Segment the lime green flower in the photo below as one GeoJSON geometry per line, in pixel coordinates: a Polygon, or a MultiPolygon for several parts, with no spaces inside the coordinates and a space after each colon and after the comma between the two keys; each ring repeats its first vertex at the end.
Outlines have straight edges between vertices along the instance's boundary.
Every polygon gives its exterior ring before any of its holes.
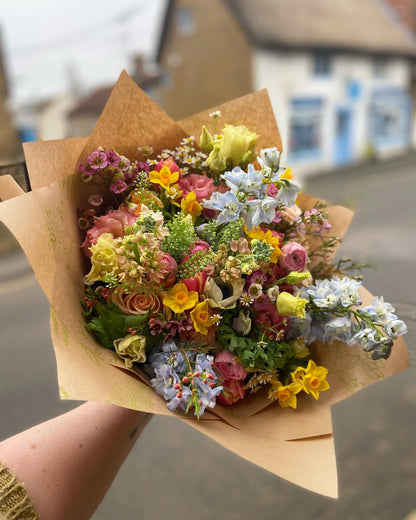
{"type": "Polygon", "coordinates": [[[113,345],[118,356],[123,359],[127,368],[131,368],[134,362],[140,363],[144,363],[146,360],[145,348],[146,344],[146,337],[141,335],[133,334],[129,334],[123,338],[119,339],[113,341],[113,345]]]}
{"type": "Polygon", "coordinates": [[[104,281],[105,277],[109,275],[116,275],[121,272],[117,262],[116,248],[113,236],[109,233],[104,233],[99,236],[96,244],[93,245],[89,248],[92,254],[91,261],[92,266],[90,271],[85,278],[85,283],[90,284],[97,281],[104,281]]]}
{"type": "Polygon", "coordinates": [[[309,278],[311,278],[311,276],[310,272],[302,272],[292,271],[287,275],[286,280],[287,283],[295,285],[299,284],[303,281],[309,278]]]}
{"type": "Polygon", "coordinates": [[[206,162],[210,169],[217,172],[224,171],[230,162],[232,166],[239,165],[244,168],[248,163],[256,158],[256,146],[258,135],[250,131],[244,126],[225,125],[222,134],[223,138],[214,142],[212,150],[206,162]]]}

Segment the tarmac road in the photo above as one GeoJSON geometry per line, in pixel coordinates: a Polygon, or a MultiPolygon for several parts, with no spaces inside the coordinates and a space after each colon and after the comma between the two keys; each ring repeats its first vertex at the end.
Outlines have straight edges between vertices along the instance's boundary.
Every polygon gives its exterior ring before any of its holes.
{"type": "MultiPolygon", "coordinates": [[[[355,208],[356,215],[340,253],[375,265],[375,269],[365,271],[365,286],[375,294],[383,294],[410,327],[406,339],[413,364],[410,368],[393,377],[367,388],[333,408],[333,416],[339,474],[340,498],[336,501],[308,492],[240,459],[179,421],[155,416],[145,430],[93,518],[97,520],[123,520],[144,519],[176,520],[181,517],[195,517],[199,520],[218,519],[235,520],[290,518],[296,520],[319,518],[323,520],[401,520],[416,507],[416,351],[415,242],[416,214],[414,207],[416,187],[415,154],[394,161],[341,171],[311,180],[305,192],[355,208]]],[[[48,305],[21,252],[0,259],[1,342],[0,387],[0,439],[75,407],[76,402],[63,402],[58,399],[55,362],[49,332],[48,305]]]]}

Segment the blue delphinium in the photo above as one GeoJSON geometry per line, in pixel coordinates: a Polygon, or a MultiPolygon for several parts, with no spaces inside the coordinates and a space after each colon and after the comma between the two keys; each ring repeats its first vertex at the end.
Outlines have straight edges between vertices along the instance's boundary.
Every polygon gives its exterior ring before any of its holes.
{"type": "Polygon", "coordinates": [[[202,207],[209,209],[216,210],[220,212],[217,218],[217,223],[220,225],[234,220],[239,217],[240,213],[244,207],[244,205],[237,198],[235,194],[230,191],[224,193],[216,192],[212,194],[210,199],[202,203],[202,207]]]}
{"type": "Polygon", "coordinates": [[[222,386],[217,385],[217,378],[212,366],[214,357],[203,353],[198,353],[194,348],[186,349],[178,347],[175,342],[172,340],[164,344],[157,346],[148,357],[147,371],[151,371],[153,377],[150,381],[157,394],[163,397],[167,402],[168,409],[172,411],[180,409],[186,412],[193,406],[195,415],[199,417],[203,414],[206,408],[214,408],[217,396],[222,392],[222,386]]]}
{"type": "Polygon", "coordinates": [[[362,283],[347,277],[341,279],[335,276],[330,279],[317,280],[315,284],[310,286],[305,291],[314,305],[320,308],[330,310],[335,310],[340,307],[347,308],[353,305],[361,305],[361,299],[358,293],[358,288],[362,283]]]}
{"type": "Polygon", "coordinates": [[[225,181],[231,192],[235,194],[240,193],[249,196],[253,196],[258,198],[262,198],[266,192],[267,186],[263,181],[263,175],[261,171],[257,171],[253,165],[249,164],[247,172],[236,166],[233,170],[224,173],[222,177],[225,181]]]}
{"type": "Polygon", "coordinates": [[[262,223],[271,223],[275,216],[276,209],[279,204],[277,200],[267,195],[260,199],[255,199],[247,201],[245,215],[246,224],[249,231],[262,223]]]}

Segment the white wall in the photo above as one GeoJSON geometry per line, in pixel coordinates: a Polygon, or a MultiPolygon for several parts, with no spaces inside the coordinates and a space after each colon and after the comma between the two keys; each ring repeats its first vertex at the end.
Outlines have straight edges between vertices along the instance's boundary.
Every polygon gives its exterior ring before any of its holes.
{"type": "Polygon", "coordinates": [[[256,50],[253,54],[253,74],[255,90],[267,87],[282,137],[284,151],[288,152],[289,125],[291,114],[291,99],[296,98],[323,98],[322,119],[322,139],[323,149],[320,157],[292,164],[299,178],[334,167],[334,156],[335,116],[337,108],[350,108],[352,112],[353,129],[352,136],[352,156],[354,162],[364,159],[369,150],[368,134],[369,128],[368,113],[371,96],[374,89],[384,87],[395,87],[408,88],[409,83],[410,65],[406,59],[392,58],[387,61],[383,78],[376,78],[374,74],[374,61],[371,57],[342,54],[333,56],[331,74],[327,77],[317,77],[313,75],[313,55],[307,52],[273,51],[256,50]],[[353,80],[360,84],[360,95],[354,100],[349,93],[348,87],[353,80]]]}

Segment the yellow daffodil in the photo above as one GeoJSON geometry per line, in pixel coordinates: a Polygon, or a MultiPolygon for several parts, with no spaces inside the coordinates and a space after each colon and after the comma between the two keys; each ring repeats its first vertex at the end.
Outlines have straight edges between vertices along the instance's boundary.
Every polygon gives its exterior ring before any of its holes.
{"type": "Polygon", "coordinates": [[[195,330],[203,335],[207,335],[209,327],[212,326],[213,323],[210,317],[209,308],[209,304],[205,301],[200,303],[192,310],[190,314],[195,330]]]}
{"type": "Polygon", "coordinates": [[[179,172],[177,171],[171,172],[168,166],[164,166],[158,171],[154,170],[149,173],[149,180],[154,184],[158,184],[165,189],[169,188],[171,184],[175,184],[179,178],[179,172]]]}
{"type": "Polygon", "coordinates": [[[256,239],[260,241],[263,241],[272,246],[273,250],[270,259],[270,263],[277,263],[278,259],[281,254],[281,251],[279,247],[280,239],[278,236],[274,236],[271,230],[263,230],[259,227],[255,227],[250,232],[245,225],[244,227],[244,231],[247,236],[252,239],[256,239]]]}
{"type": "Polygon", "coordinates": [[[163,304],[174,312],[177,313],[181,313],[188,309],[194,308],[198,301],[198,292],[194,291],[189,291],[184,283],[177,283],[171,290],[164,293],[163,304]]]}
{"type": "Polygon", "coordinates": [[[305,318],[305,306],[308,300],[295,296],[287,292],[281,292],[277,297],[276,302],[276,306],[278,313],[282,316],[294,316],[300,318],[305,318]]]}
{"type": "Polygon", "coordinates": [[[288,407],[297,408],[297,399],[296,395],[302,390],[302,384],[297,382],[293,382],[288,385],[284,385],[279,381],[275,381],[277,382],[273,382],[271,388],[269,392],[273,400],[278,400],[280,406],[285,408],[288,407]]]}
{"type": "Polygon", "coordinates": [[[202,211],[202,207],[197,201],[195,192],[191,191],[186,196],[186,197],[181,200],[181,206],[182,212],[186,215],[191,215],[193,221],[200,215],[202,211]]]}
{"type": "Polygon", "coordinates": [[[306,393],[310,394],[317,400],[319,397],[320,392],[327,391],[330,387],[326,379],[328,371],[325,367],[316,365],[314,361],[310,360],[306,368],[298,367],[295,371],[291,373],[292,381],[295,383],[300,383],[303,389],[306,393]]]}
{"type": "Polygon", "coordinates": [[[292,180],[291,168],[286,168],[285,172],[280,177],[288,180],[292,180]]]}

